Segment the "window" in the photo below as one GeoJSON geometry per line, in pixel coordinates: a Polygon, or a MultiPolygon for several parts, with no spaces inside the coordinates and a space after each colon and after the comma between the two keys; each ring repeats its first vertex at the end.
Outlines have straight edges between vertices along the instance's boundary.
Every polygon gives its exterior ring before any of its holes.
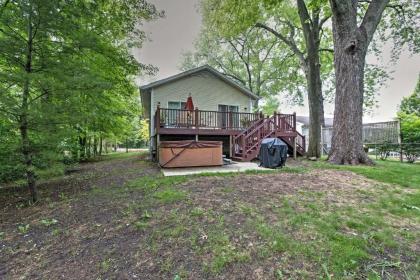
{"type": "Polygon", "coordinates": [[[168,109],[184,109],[186,104],[186,102],[176,101],[169,101],[168,104],[168,109]]]}
{"type": "Polygon", "coordinates": [[[166,116],[164,116],[166,126],[170,127],[177,126],[181,120],[183,115],[183,113],[175,110],[185,109],[186,102],[176,101],[168,101],[168,109],[173,109],[167,111],[166,116]]]}

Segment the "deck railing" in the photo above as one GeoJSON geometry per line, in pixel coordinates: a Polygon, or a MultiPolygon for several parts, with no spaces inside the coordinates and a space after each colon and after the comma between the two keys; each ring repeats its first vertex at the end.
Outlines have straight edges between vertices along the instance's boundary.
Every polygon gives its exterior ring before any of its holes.
{"type": "Polygon", "coordinates": [[[296,132],[296,114],[282,114],[274,112],[274,113],[271,117],[265,116],[261,113],[253,113],[231,112],[200,110],[196,109],[192,110],[160,108],[158,105],[153,121],[156,129],[163,128],[201,129],[213,129],[236,130],[241,130],[242,134],[251,132],[256,126],[260,125],[263,120],[270,117],[273,121],[265,129],[270,130],[274,130],[286,132],[296,132]]]}
{"type": "Polygon", "coordinates": [[[154,123],[155,121],[156,128],[164,127],[169,128],[204,129],[215,129],[238,130],[242,130],[247,128],[262,118],[261,114],[257,113],[228,112],[200,110],[196,109],[194,110],[174,109],[162,108],[158,107],[156,111],[154,123]]]}

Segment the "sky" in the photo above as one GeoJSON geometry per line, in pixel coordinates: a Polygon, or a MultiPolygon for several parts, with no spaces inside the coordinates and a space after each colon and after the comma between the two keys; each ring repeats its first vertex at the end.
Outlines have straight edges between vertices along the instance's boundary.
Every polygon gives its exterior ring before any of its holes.
{"type": "MultiPolygon", "coordinates": [[[[166,17],[152,22],[144,23],[142,29],[146,32],[148,39],[141,49],[132,50],[135,56],[140,62],[147,64],[151,64],[158,67],[159,71],[154,77],[141,77],[136,81],[139,85],[171,76],[180,72],[179,67],[182,61],[182,54],[186,51],[193,51],[194,47],[194,40],[198,37],[201,26],[201,17],[198,7],[199,0],[148,0],[155,5],[159,9],[165,11],[166,17]]],[[[370,114],[364,116],[364,121],[368,122],[385,121],[392,120],[395,116],[402,98],[411,94],[415,87],[418,76],[420,72],[420,55],[413,56],[409,55],[407,51],[403,51],[401,56],[396,64],[387,69],[391,74],[391,79],[380,90],[377,100],[377,105],[370,114]]],[[[306,103],[302,106],[293,106],[283,102],[280,107],[280,111],[286,113],[295,112],[299,115],[308,115],[308,107],[306,103]]],[[[327,117],[332,117],[334,110],[333,104],[325,104],[325,113],[327,117]]],[[[384,53],[382,62],[386,64],[388,60],[391,48],[387,48],[384,53]]],[[[375,60],[373,56],[367,58],[368,63],[375,60]]]]}

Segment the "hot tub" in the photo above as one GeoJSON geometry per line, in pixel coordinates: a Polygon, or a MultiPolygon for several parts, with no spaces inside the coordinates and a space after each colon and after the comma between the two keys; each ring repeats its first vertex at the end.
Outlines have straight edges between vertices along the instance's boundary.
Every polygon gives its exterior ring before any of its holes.
{"type": "Polygon", "coordinates": [[[213,166],[219,166],[223,165],[223,159],[222,155],[223,141],[196,141],[188,140],[186,141],[162,141],[159,146],[159,162],[160,166],[165,168],[184,167],[213,166]]]}

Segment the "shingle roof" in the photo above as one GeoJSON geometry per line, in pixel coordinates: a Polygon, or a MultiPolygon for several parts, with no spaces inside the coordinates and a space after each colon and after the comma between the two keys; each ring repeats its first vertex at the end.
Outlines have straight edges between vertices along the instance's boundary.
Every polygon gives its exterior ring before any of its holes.
{"type": "Polygon", "coordinates": [[[235,82],[221,73],[215,69],[208,65],[204,65],[193,69],[188,70],[184,72],[159,80],[140,87],[140,90],[145,91],[152,88],[155,88],[164,84],[175,81],[196,73],[204,71],[208,71],[228,84],[236,88],[246,95],[256,100],[260,98],[248,89],[241,85],[235,82]]]}

